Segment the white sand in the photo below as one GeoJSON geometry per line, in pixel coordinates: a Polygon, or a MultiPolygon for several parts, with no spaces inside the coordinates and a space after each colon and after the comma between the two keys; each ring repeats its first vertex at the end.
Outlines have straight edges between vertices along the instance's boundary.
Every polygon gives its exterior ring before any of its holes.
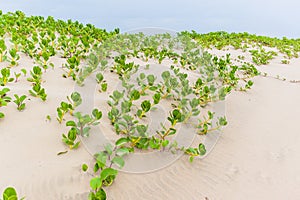
{"type": "MultiPolygon", "coordinates": [[[[289,80],[300,79],[300,59],[293,59],[290,65],[282,65],[278,59],[273,61],[268,65],[259,67],[260,71],[265,71],[274,76],[278,75],[287,78],[287,82],[265,77],[254,77],[255,84],[249,92],[234,92],[227,97],[226,104],[226,113],[229,124],[224,128],[222,136],[213,151],[203,160],[196,159],[192,164],[188,162],[188,158],[184,156],[170,166],[152,173],[136,174],[120,172],[114,184],[106,189],[109,199],[120,200],[153,199],[192,200],[206,199],[213,200],[268,199],[272,200],[295,199],[300,198],[300,145],[299,125],[300,107],[300,83],[290,83],[289,80]]],[[[66,95],[70,94],[74,88],[73,81],[61,78],[61,71],[49,69],[43,76],[46,82],[42,84],[46,89],[49,96],[46,102],[33,97],[27,102],[27,108],[22,112],[17,111],[13,103],[3,110],[7,115],[0,123],[1,152],[0,163],[0,189],[10,185],[16,188],[20,196],[25,196],[29,200],[44,199],[48,200],[79,199],[85,199],[89,190],[89,175],[81,172],[81,163],[92,163],[90,155],[82,145],[79,149],[60,156],[55,155],[59,152],[66,150],[66,146],[61,142],[61,134],[68,130],[56,122],[56,108],[62,100],[66,100],[66,95]],[[47,114],[53,118],[51,122],[46,121],[47,114]]],[[[10,97],[14,93],[24,94],[31,86],[22,76],[19,84],[8,83],[12,91],[10,97]]],[[[33,66],[25,59],[20,62],[19,68],[24,67],[29,69],[33,66]]],[[[53,62],[59,67],[63,60],[54,57],[53,62]]],[[[238,53],[230,50],[234,54],[238,53]]]]}

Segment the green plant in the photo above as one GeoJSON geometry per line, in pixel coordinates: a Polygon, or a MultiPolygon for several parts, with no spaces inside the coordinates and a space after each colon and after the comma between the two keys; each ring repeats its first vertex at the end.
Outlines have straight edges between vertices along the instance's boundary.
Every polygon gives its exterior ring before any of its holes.
{"type": "Polygon", "coordinates": [[[37,59],[40,64],[41,67],[45,70],[49,68],[49,66],[53,68],[54,68],[54,64],[50,62],[49,61],[51,54],[51,52],[46,51],[42,51],[41,54],[42,55],[37,58],[39,59],[37,59]]]}
{"type": "Polygon", "coordinates": [[[99,173],[99,175],[97,175],[90,180],[90,186],[92,190],[89,194],[89,200],[105,200],[106,198],[106,194],[104,188],[104,187],[109,186],[112,184],[116,177],[118,173],[119,172],[111,167],[114,165],[120,168],[122,168],[123,167],[125,163],[123,157],[129,154],[131,150],[132,149],[124,146],[128,141],[128,140],[122,138],[116,141],[116,146],[114,147],[110,144],[105,145],[105,150],[98,153],[95,156],[96,161],[94,165],[94,173],[99,173]]]}
{"type": "Polygon", "coordinates": [[[114,59],[115,63],[115,64],[112,68],[112,70],[116,72],[120,77],[124,77],[127,78],[131,75],[129,74],[135,73],[138,69],[139,65],[135,65],[134,62],[126,63],[126,57],[125,55],[121,55],[119,56],[118,56],[114,59]]]}
{"type": "Polygon", "coordinates": [[[285,64],[289,64],[291,62],[288,60],[284,59],[280,61],[282,62],[280,63],[285,64]]]}
{"type": "Polygon", "coordinates": [[[99,121],[102,117],[102,112],[97,109],[94,109],[91,115],[86,114],[84,115],[83,116],[81,112],[78,112],[74,113],[74,116],[77,120],[77,122],[71,120],[66,122],[66,126],[71,127],[67,135],[63,134],[62,137],[63,142],[67,145],[68,145],[70,149],[75,149],[79,147],[80,141],[76,142],[77,136],[78,135],[85,137],[89,136],[89,132],[92,126],[98,125],[100,123],[99,121]]]}
{"type": "Polygon", "coordinates": [[[0,39],[0,62],[2,62],[5,58],[6,51],[7,47],[6,47],[4,39],[0,39]]]}
{"type": "Polygon", "coordinates": [[[60,107],[57,108],[57,119],[60,124],[63,121],[65,114],[69,112],[72,116],[76,107],[80,105],[82,103],[82,99],[80,94],[78,92],[74,92],[69,96],[67,96],[68,102],[64,102],[64,101],[61,102],[60,107]]]}
{"type": "Polygon", "coordinates": [[[252,56],[252,60],[255,64],[260,65],[264,64],[264,65],[269,63],[269,60],[273,59],[273,57],[277,55],[277,53],[273,51],[267,51],[261,47],[260,49],[256,50],[252,50],[248,51],[250,52],[252,56]]]}
{"type": "Polygon", "coordinates": [[[42,101],[46,101],[47,97],[47,95],[44,88],[42,87],[40,83],[36,83],[32,86],[32,90],[29,90],[29,92],[33,97],[37,97],[41,99],[42,101]]]}
{"type": "Polygon", "coordinates": [[[21,75],[21,73],[18,73],[14,72],[15,77],[14,81],[15,79],[15,82],[18,82],[18,80],[21,75]]]}
{"type": "MultiPolygon", "coordinates": [[[[7,93],[11,90],[8,88],[2,88],[4,89],[0,90],[0,107],[7,106],[7,104],[11,101],[11,97],[7,96],[7,93]]],[[[5,117],[5,114],[1,112],[0,113],[0,119],[5,117]]]]}
{"type": "Polygon", "coordinates": [[[8,68],[4,68],[2,69],[1,70],[1,74],[2,76],[0,78],[0,85],[3,86],[7,86],[5,85],[9,82],[13,82],[14,80],[15,79],[10,77],[11,72],[10,74],[10,69],[8,68]]]}
{"type": "Polygon", "coordinates": [[[226,126],[227,125],[227,121],[225,117],[220,117],[219,116],[218,121],[216,125],[218,126],[214,127],[213,128],[214,124],[212,122],[212,121],[214,117],[214,113],[210,111],[207,112],[207,117],[205,116],[204,115],[204,119],[199,119],[197,126],[196,124],[197,132],[197,133],[201,135],[206,134],[209,132],[220,129],[222,126],[226,126]]]}
{"type": "Polygon", "coordinates": [[[189,159],[190,162],[193,162],[194,158],[195,157],[200,155],[201,156],[205,155],[206,152],[206,148],[205,148],[204,144],[200,143],[198,146],[198,148],[193,148],[191,147],[186,149],[185,152],[186,154],[190,156],[189,159]]]}
{"type": "MultiPolygon", "coordinates": [[[[4,198],[1,200],[18,200],[17,192],[16,191],[13,187],[8,187],[4,190],[3,194],[2,198],[4,198]]],[[[24,197],[19,200],[23,200],[26,198],[24,197]]]]}
{"type": "MultiPolygon", "coordinates": [[[[28,80],[27,81],[31,82],[35,84],[40,84],[42,81],[42,73],[43,75],[42,69],[38,66],[34,66],[32,70],[30,72],[31,77],[26,79],[28,80]]],[[[26,75],[26,70],[21,72],[25,73],[23,74],[26,75]]]]}
{"type": "Polygon", "coordinates": [[[75,56],[73,56],[67,59],[67,63],[63,65],[65,66],[64,67],[68,69],[68,73],[63,75],[63,77],[67,78],[68,77],[72,77],[73,80],[76,80],[76,74],[77,74],[79,70],[80,58],[75,56]]]}
{"type": "Polygon", "coordinates": [[[97,73],[96,76],[96,80],[97,82],[100,86],[99,92],[106,92],[107,90],[107,82],[105,81],[102,73],[97,73]]]}
{"type": "Polygon", "coordinates": [[[15,48],[13,48],[9,50],[10,59],[9,57],[10,64],[11,66],[15,66],[19,64],[16,62],[20,59],[20,55],[17,53],[17,49],[15,48]]]}
{"type": "Polygon", "coordinates": [[[14,94],[15,100],[13,102],[17,105],[17,109],[20,111],[24,110],[26,105],[24,102],[27,97],[26,95],[19,96],[16,94],[14,94]]]}
{"type": "Polygon", "coordinates": [[[168,136],[174,135],[176,132],[176,131],[175,127],[178,122],[183,122],[184,120],[184,118],[180,111],[178,109],[174,109],[170,114],[168,118],[166,119],[170,122],[171,126],[168,128],[166,128],[162,123],[161,125],[163,130],[159,131],[157,131],[157,133],[161,138],[163,141],[168,136]]]}

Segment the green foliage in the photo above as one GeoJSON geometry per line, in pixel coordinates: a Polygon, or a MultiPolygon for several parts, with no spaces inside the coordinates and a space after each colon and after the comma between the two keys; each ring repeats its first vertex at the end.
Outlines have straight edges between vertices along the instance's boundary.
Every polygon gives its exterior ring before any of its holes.
{"type": "Polygon", "coordinates": [[[32,86],[32,90],[29,90],[29,92],[33,97],[37,97],[41,99],[42,101],[46,101],[47,95],[44,88],[42,87],[40,83],[36,83],[32,86]]]}
{"type": "Polygon", "coordinates": [[[280,61],[282,62],[280,63],[285,64],[289,64],[291,62],[288,60],[284,59],[280,61]]]}
{"type": "MultiPolygon", "coordinates": [[[[113,129],[119,137],[114,145],[108,144],[95,155],[95,163],[93,167],[93,177],[90,182],[91,191],[88,199],[106,199],[105,187],[111,185],[115,179],[118,171],[112,167],[121,168],[125,165],[124,156],[137,150],[166,151],[176,152],[181,151],[190,156],[190,161],[199,156],[203,156],[206,152],[204,144],[200,144],[195,147],[178,147],[177,141],[172,141],[178,133],[177,127],[181,124],[188,124],[195,128],[195,133],[202,135],[219,129],[227,125],[226,117],[216,117],[214,112],[208,111],[206,116],[200,115],[205,107],[218,101],[223,101],[232,90],[248,91],[253,85],[251,78],[260,74],[255,65],[268,64],[277,54],[276,49],[285,56],[281,63],[289,63],[284,59],[290,59],[299,55],[300,49],[300,44],[298,40],[284,38],[280,39],[253,35],[246,33],[232,33],[220,32],[201,34],[194,32],[182,32],[175,36],[168,34],[158,34],[149,36],[142,33],[134,34],[120,34],[118,29],[111,32],[95,28],[92,24],[83,25],[79,22],[56,20],[52,17],[28,17],[23,13],[19,11],[13,13],[1,14],[0,47],[0,62],[5,61],[10,62],[10,67],[18,65],[20,51],[34,60],[37,66],[33,67],[27,80],[32,83],[31,95],[46,100],[47,96],[42,85],[42,69],[46,70],[52,65],[51,57],[55,55],[65,58],[66,62],[63,66],[64,73],[62,77],[70,77],[82,87],[86,78],[91,75],[95,75],[99,90],[104,96],[108,91],[106,81],[103,74],[110,72],[122,81],[122,89],[113,91],[109,96],[108,104],[110,108],[107,115],[113,129]],[[247,63],[244,55],[239,55],[237,60],[232,60],[230,54],[223,56],[214,56],[204,50],[208,48],[223,50],[230,47],[251,53],[253,63],[247,63]],[[161,125],[155,130],[148,126],[150,114],[161,105],[168,109],[169,114],[167,120],[163,119],[161,125]],[[159,75],[147,74],[152,66],[150,63],[163,63],[166,59],[173,64],[159,75]],[[140,67],[135,62],[135,58],[146,62],[142,73],[136,74],[140,67]],[[11,45],[8,50],[5,42],[9,34],[11,45]],[[189,74],[195,74],[196,80],[190,77],[189,74]]],[[[92,127],[98,124],[102,116],[102,112],[95,108],[89,115],[74,111],[82,102],[80,94],[75,92],[67,97],[68,101],[62,101],[57,109],[57,120],[62,123],[67,113],[71,119],[65,123],[69,128],[68,132],[62,136],[62,140],[71,150],[79,147],[81,137],[88,137],[92,127]]],[[[5,86],[14,79],[10,77],[10,68],[1,68],[0,86],[5,86]]],[[[5,106],[12,100],[7,94],[10,90],[4,87],[0,92],[0,107],[5,106]]],[[[20,111],[25,108],[25,96],[15,96],[14,102],[20,111]]],[[[22,68],[21,72],[14,72],[16,83],[22,72],[26,76],[27,71],[22,68]]],[[[88,171],[88,166],[84,163],[81,170],[88,171]]],[[[4,113],[0,113],[0,118],[4,117],[4,113]]]]}
{"type": "MultiPolygon", "coordinates": [[[[4,191],[2,197],[3,199],[1,200],[18,200],[18,198],[16,190],[12,187],[7,187],[4,191]]],[[[19,200],[23,200],[25,199],[24,197],[19,200]]]]}
{"type": "Polygon", "coordinates": [[[69,96],[67,96],[68,102],[61,101],[63,102],[60,103],[60,107],[57,108],[57,119],[59,123],[63,123],[62,122],[64,119],[65,114],[69,112],[72,116],[76,107],[80,105],[82,103],[82,99],[80,94],[78,92],[74,92],[69,96]]]}
{"type": "Polygon", "coordinates": [[[78,112],[74,113],[74,117],[76,118],[76,122],[71,120],[66,122],[66,126],[71,127],[67,135],[63,134],[62,137],[63,142],[67,145],[68,145],[70,149],[75,149],[79,147],[80,141],[76,142],[77,138],[77,134],[78,135],[85,137],[89,136],[89,132],[92,126],[98,125],[100,123],[99,121],[102,117],[102,112],[97,109],[94,109],[91,115],[86,114],[84,115],[83,116],[81,112],[78,112]]]}
{"type": "Polygon", "coordinates": [[[107,83],[104,79],[104,77],[102,73],[97,73],[96,76],[96,80],[97,82],[100,86],[99,92],[106,92],[107,90],[107,83]]]}
{"type": "Polygon", "coordinates": [[[6,49],[7,49],[4,39],[0,39],[0,62],[2,62],[5,57],[4,57],[6,53],[6,49]]]}
{"type": "Polygon", "coordinates": [[[17,105],[17,109],[20,111],[24,110],[26,105],[24,102],[27,97],[26,95],[19,96],[16,94],[14,94],[15,100],[13,102],[17,105]]]}
{"type": "Polygon", "coordinates": [[[277,53],[273,51],[266,51],[265,49],[261,48],[257,50],[252,50],[248,51],[250,52],[252,56],[252,60],[255,64],[260,65],[265,65],[269,63],[269,60],[273,59],[276,54],[277,56],[277,53]]]}
{"type": "Polygon", "coordinates": [[[10,55],[9,59],[11,67],[12,66],[17,66],[18,64],[18,62],[16,62],[20,59],[20,55],[17,53],[17,49],[15,48],[13,48],[9,50],[9,55],[10,55]]]}
{"type": "Polygon", "coordinates": [[[80,58],[75,56],[73,56],[67,59],[67,63],[63,66],[68,69],[68,73],[64,75],[63,76],[67,78],[68,77],[72,77],[73,80],[76,80],[77,75],[75,74],[77,74],[79,70],[80,58]]]}
{"type": "MultiPolygon", "coordinates": [[[[26,79],[28,80],[27,81],[31,82],[35,84],[40,84],[42,81],[42,73],[43,75],[42,69],[38,66],[34,66],[32,70],[30,72],[31,77],[26,79]]],[[[23,71],[24,75],[26,75],[26,71],[27,70],[23,71]]]]}
{"type": "MultiPolygon", "coordinates": [[[[6,94],[11,90],[8,88],[2,88],[4,89],[0,90],[0,108],[4,106],[7,106],[8,103],[11,102],[11,97],[10,97],[6,94]]],[[[5,114],[4,116],[4,113],[0,112],[0,118],[4,118],[5,114]]]]}
{"type": "Polygon", "coordinates": [[[88,169],[88,166],[85,164],[82,165],[82,169],[85,173],[88,169]]]}
{"type": "Polygon", "coordinates": [[[13,82],[14,80],[14,78],[11,78],[10,75],[11,73],[9,68],[2,68],[1,71],[1,75],[3,76],[0,76],[0,85],[2,86],[6,86],[8,82],[13,82]]]}
{"type": "Polygon", "coordinates": [[[134,62],[127,63],[126,60],[126,56],[124,55],[120,55],[114,59],[115,63],[115,64],[112,69],[114,71],[121,77],[125,77],[126,78],[130,77],[130,74],[135,73],[138,69],[139,66],[134,64],[134,62]]]}

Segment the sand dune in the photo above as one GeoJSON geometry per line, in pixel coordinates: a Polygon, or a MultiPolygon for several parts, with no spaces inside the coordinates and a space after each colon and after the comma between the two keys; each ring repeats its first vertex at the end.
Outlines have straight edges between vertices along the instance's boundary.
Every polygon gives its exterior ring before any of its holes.
{"type": "MultiPolygon", "coordinates": [[[[274,78],[261,76],[254,78],[255,84],[252,89],[246,92],[232,92],[226,100],[226,113],[229,124],[223,131],[218,143],[211,153],[203,159],[196,159],[192,164],[185,155],[171,165],[154,172],[138,174],[120,172],[113,186],[107,188],[108,199],[120,200],[125,199],[172,199],[176,200],[187,199],[232,200],[237,199],[294,199],[300,196],[300,175],[299,171],[300,167],[298,121],[300,113],[300,87],[299,83],[293,83],[289,81],[300,79],[299,59],[294,59],[290,65],[282,65],[275,59],[267,66],[262,66],[258,68],[274,77],[278,75],[287,78],[286,82],[274,78]]],[[[66,149],[61,140],[61,135],[65,130],[55,120],[55,111],[60,101],[65,99],[65,94],[71,93],[75,87],[73,81],[60,78],[60,69],[53,70],[49,69],[44,78],[46,81],[44,85],[49,95],[46,107],[39,99],[31,98],[27,102],[27,109],[21,113],[11,106],[6,109],[7,116],[1,127],[0,134],[2,142],[0,149],[1,153],[0,162],[0,189],[12,184],[17,188],[20,196],[26,196],[26,199],[86,199],[89,189],[89,175],[81,172],[81,163],[91,163],[91,156],[84,147],[57,157],[57,153],[66,149]],[[45,120],[47,115],[52,116],[52,121],[45,120]]],[[[22,91],[21,84],[15,85],[14,91],[22,91]]],[[[61,64],[60,58],[54,58],[53,63],[61,64]]],[[[25,78],[21,78],[20,83],[27,84],[25,78]]],[[[23,67],[29,62],[25,60],[23,67]]]]}

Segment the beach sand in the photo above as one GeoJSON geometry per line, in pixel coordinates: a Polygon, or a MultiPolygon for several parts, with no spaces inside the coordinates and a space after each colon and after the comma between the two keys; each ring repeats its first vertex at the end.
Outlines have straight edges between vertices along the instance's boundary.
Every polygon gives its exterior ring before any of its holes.
{"type": "MultiPolygon", "coordinates": [[[[109,199],[120,200],[135,200],[139,199],[150,200],[170,199],[175,200],[229,200],[252,199],[296,199],[300,197],[300,137],[299,133],[300,99],[300,83],[291,83],[290,80],[300,80],[300,59],[293,59],[289,65],[280,64],[280,58],[272,60],[268,66],[260,66],[259,70],[266,72],[273,77],[260,76],[253,78],[254,86],[247,92],[233,91],[226,99],[225,104],[228,125],[222,130],[222,134],[217,144],[210,154],[203,159],[195,159],[193,163],[188,162],[188,156],[183,156],[171,165],[154,172],[137,174],[120,172],[112,186],[105,189],[109,199]],[[284,81],[276,79],[277,75],[287,79],[284,81]]],[[[26,101],[27,107],[23,112],[18,112],[12,102],[5,110],[6,116],[0,123],[1,152],[0,163],[0,189],[13,185],[17,189],[19,196],[24,196],[29,200],[43,199],[48,200],[56,200],[87,199],[89,188],[90,175],[81,171],[82,163],[92,164],[92,155],[82,146],[77,150],[70,151],[57,157],[57,153],[67,149],[61,140],[61,134],[66,133],[67,129],[56,121],[56,109],[61,101],[74,90],[74,81],[61,78],[62,71],[59,66],[64,62],[61,58],[55,57],[51,60],[57,66],[55,70],[49,69],[43,74],[44,83],[48,96],[47,102],[43,102],[39,99],[32,97],[26,101]],[[46,119],[47,115],[51,115],[51,122],[46,119]]],[[[19,84],[9,83],[11,90],[10,97],[14,93],[22,94],[31,87],[25,77],[21,77],[19,84]]],[[[19,66],[29,69],[33,66],[31,61],[22,57],[19,66]]],[[[234,56],[241,53],[230,49],[222,53],[230,53],[234,56]]],[[[217,55],[223,51],[212,50],[217,55]]]]}

